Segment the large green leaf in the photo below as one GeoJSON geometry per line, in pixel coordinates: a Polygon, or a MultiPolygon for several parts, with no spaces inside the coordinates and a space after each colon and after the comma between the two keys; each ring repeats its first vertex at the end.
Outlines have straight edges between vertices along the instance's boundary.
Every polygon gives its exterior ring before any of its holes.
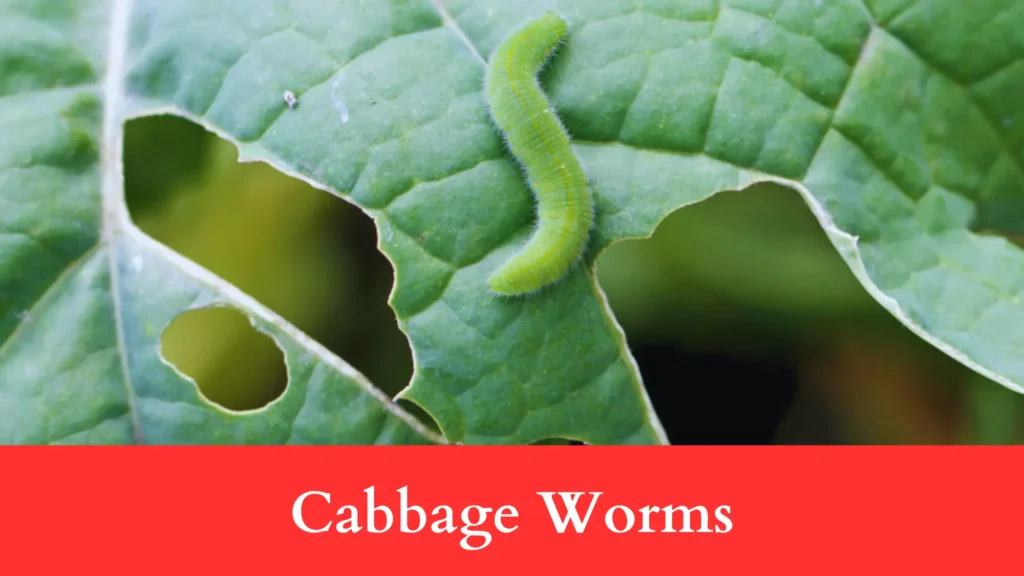
{"type": "Polygon", "coordinates": [[[596,256],[616,240],[647,237],[671,211],[721,192],[772,180],[800,193],[843,258],[873,297],[916,334],[978,372],[1014,390],[1024,391],[1024,254],[999,235],[1024,232],[1024,5],[1016,0],[659,0],[637,1],[358,0],[136,0],[82,4],[52,0],[0,4],[1,165],[0,276],[0,386],[4,399],[0,430],[12,441],[49,441],[91,429],[77,441],[121,441],[139,436],[143,441],[414,441],[427,436],[351,369],[245,296],[139,233],[124,211],[118,162],[121,125],[126,118],[165,113],[187,117],[237,144],[243,161],[262,161],[357,204],[376,220],[382,249],[397,267],[392,305],[412,345],[417,371],[402,396],[421,405],[436,419],[448,441],[517,444],[557,436],[597,443],[659,443],[665,441],[623,337],[593,276],[596,256]],[[541,79],[574,139],[597,196],[597,226],[586,263],[556,288],[529,299],[495,299],[486,290],[486,277],[529,235],[533,212],[529,191],[487,115],[481,89],[485,57],[513,27],[548,7],[569,18],[572,37],[541,79]],[[277,340],[289,356],[290,384],[284,397],[261,414],[227,415],[202,402],[193,387],[159,360],[157,344],[161,329],[179,312],[215,302],[240,307],[277,340]],[[281,98],[286,90],[299,96],[294,109],[281,98]]]}
{"type": "Polygon", "coordinates": [[[0,443],[427,443],[441,441],[379,392],[360,374],[243,293],[146,237],[130,222],[124,203],[120,157],[125,106],[124,76],[128,62],[129,2],[24,1],[0,3],[0,244],[0,443]],[[274,338],[288,362],[289,387],[281,397],[259,411],[232,414],[203,399],[195,386],[159,357],[160,334],[175,316],[192,308],[229,305],[248,313],[254,326],[274,338]]]}

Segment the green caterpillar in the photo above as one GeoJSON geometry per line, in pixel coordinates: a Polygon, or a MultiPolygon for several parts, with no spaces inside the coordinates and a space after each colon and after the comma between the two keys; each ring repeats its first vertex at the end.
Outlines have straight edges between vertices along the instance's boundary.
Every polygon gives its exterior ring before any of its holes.
{"type": "Polygon", "coordinates": [[[495,293],[512,296],[534,292],[563,278],[582,256],[593,224],[593,200],[583,168],[572,150],[569,137],[538,83],[537,73],[568,32],[567,21],[558,14],[548,11],[514,31],[493,51],[486,71],[485,94],[494,121],[502,132],[512,153],[523,167],[538,203],[537,228],[525,245],[490,276],[489,286],[495,293]]]}

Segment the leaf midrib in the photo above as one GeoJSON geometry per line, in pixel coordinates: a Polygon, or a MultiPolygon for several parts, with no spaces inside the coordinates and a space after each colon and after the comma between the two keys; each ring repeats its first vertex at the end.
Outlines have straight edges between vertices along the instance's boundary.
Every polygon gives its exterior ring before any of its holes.
{"type": "Polygon", "coordinates": [[[136,406],[136,399],[126,352],[119,278],[115,245],[118,234],[130,224],[125,201],[122,162],[123,126],[121,118],[125,93],[124,89],[129,23],[133,0],[113,0],[112,11],[108,32],[107,66],[103,84],[103,130],[101,138],[101,191],[102,221],[101,240],[107,251],[111,295],[119,359],[135,442],[141,445],[143,437],[136,406]]]}

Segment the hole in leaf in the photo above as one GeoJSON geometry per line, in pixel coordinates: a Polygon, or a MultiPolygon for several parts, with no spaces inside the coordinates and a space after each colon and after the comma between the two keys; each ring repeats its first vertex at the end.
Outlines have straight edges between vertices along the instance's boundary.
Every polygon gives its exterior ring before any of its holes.
{"type": "Polygon", "coordinates": [[[602,255],[598,268],[600,280],[635,357],[649,395],[672,444],[843,444],[856,443],[943,444],[954,440],[952,432],[961,427],[955,407],[972,372],[915,335],[869,296],[839,255],[798,193],[775,184],[761,184],[736,193],[724,193],[672,213],[649,240],[620,242],[602,255]]]}
{"type": "Polygon", "coordinates": [[[760,445],[772,443],[778,428],[787,414],[797,390],[799,374],[793,365],[782,358],[743,358],[740,354],[716,353],[699,353],[694,350],[662,343],[643,343],[633,349],[634,357],[640,367],[648,392],[660,415],[663,410],[662,423],[672,444],[727,445],[760,445]]]}
{"type": "Polygon", "coordinates": [[[262,408],[283,394],[287,385],[287,372],[283,353],[271,337],[255,329],[244,314],[231,308],[215,307],[188,311],[175,318],[165,330],[161,339],[161,354],[165,360],[194,381],[205,398],[229,410],[242,411],[262,408]]]}
{"type": "Polygon", "coordinates": [[[262,162],[239,164],[237,148],[193,123],[173,116],[140,118],[127,123],[125,139],[125,176],[128,207],[134,221],[146,233],[234,285],[280,315],[368,377],[375,386],[392,396],[407,385],[413,372],[412,353],[387,301],[394,280],[391,265],[377,247],[376,229],[371,219],[352,204],[282,173],[262,162]]]}
{"type": "Polygon", "coordinates": [[[430,430],[440,435],[441,431],[439,426],[433,417],[417,404],[403,398],[397,400],[397,404],[404,410],[414,416],[430,430]]]}
{"type": "MultiPolygon", "coordinates": [[[[773,444],[797,397],[805,364],[815,355],[814,345],[864,320],[887,322],[884,310],[867,294],[827,238],[811,211],[795,191],[772,184],[760,184],[735,193],[723,193],[669,215],[649,240],[624,242],[611,247],[601,258],[598,268],[600,281],[626,334],[650,397],[672,444],[773,444]]],[[[812,443],[822,437],[804,437],[812,443]]]]}
{"type": "Polygon", "coordinates": [[[555,438],[545,438],[532,443],[532,445],[570,446],[583,446],[586,444],[578,440],[554,437],[555,438]]]}

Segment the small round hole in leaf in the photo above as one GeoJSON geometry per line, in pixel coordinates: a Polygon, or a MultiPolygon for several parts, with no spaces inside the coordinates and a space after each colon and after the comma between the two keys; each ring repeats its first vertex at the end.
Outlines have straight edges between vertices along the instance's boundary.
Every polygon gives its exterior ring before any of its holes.
{"type": "Polygon", "coordinates": [[[231,308],[216,307],[188,311],[175,318],[162,334],[161,353],[164,359],[196,383],[201,394],[208,400],[228,410],[243,411],[262,408],[282,395],[287,387],[287,372],[283,354],[271,337],[254,329],[245,315],[231,308]]]}

